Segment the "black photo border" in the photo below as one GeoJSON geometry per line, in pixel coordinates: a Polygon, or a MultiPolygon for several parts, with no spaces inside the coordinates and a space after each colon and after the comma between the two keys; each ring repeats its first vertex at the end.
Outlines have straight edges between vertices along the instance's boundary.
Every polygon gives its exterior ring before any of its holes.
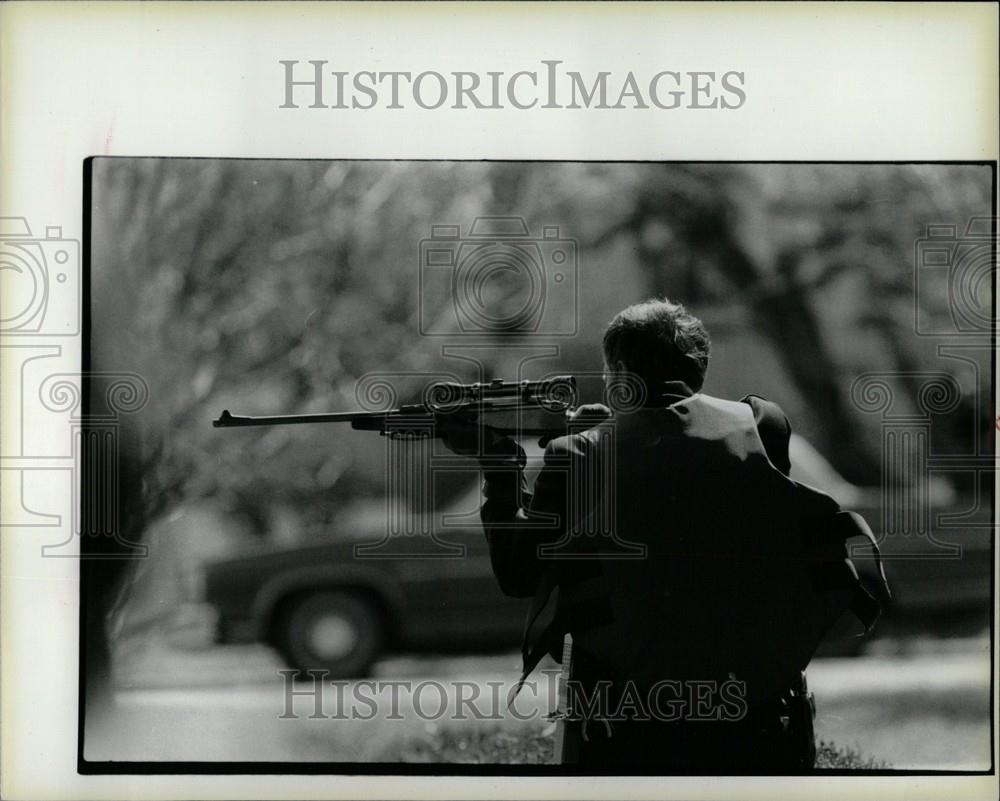
{"type": "MultiPolygon", "coordinates": [[[[83,775],[275,775],[430,776],[676,776],[685,774],[667,773],[651,768],[611,768],[554,765],[418,763],[241,761],[231,762],[167,761],[89,761],[84,758],[87,635],[86,604],[88,599],[87,538],[81,537],[78,699],[77,773],[83,775]]],[[[982,160],[738,160],[515,159],[345,158],[271,158],[152,156],[91,156],[83,160],[83,224],[81,289],[82,359],[82,413],[85,421],[90,419],[89,373],[92,367],[91,312],[91,287],[93,171],[94,159],[111,160],[155,159],[225,161],[415,162],[658,164],[686,164],[919,165],[987,166],[991,168],[991,216],[994,240],[996,236],[998,161],[982,160]]],[[[990,575],[990,763],[989,770],[847,769],[818,769],[791,776],[956,776],[997,775],[994,758],[997,724],[994,697],[996,680],[994,615],[996,608],[996,570],[997,562],[995,486],[991,486],[990,510],[993,533],[991,537],[991,555],[994,568],[990,575]]],[[[996,414],[996,328],[991,333],[990,404],[996,414]]],[[[997,318],[996,277],[996,252],[994,248],[992,270],[994,277],[991,318],[997,318]]],[[[727,773],[721,771],[710,776],[767,776],[773,774],[727,773]]],[[[81,485],[78,499],[82,507],[86,489],[81,485]]],[[[88,442],[85,422],[83,442],[88,442]]]]}

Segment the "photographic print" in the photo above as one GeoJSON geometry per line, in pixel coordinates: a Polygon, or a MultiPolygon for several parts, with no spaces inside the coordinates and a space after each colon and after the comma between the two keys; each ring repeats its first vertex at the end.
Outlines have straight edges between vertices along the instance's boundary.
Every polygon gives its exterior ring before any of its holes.
{"type": "Polygon", "coordinates": [[[83,545],[120,558],[84,561],[83,763],[88,770],[120,769],[128,763],[278,763],[340,770],[602,772],[735,774],[989,769],[993,537],[991,371],[994,168],[984,164],[454,162],[98,158],[87,163],[90,210],[87,327],[91,378],[83,416],[84,478],[83,545]]]}
{"type": "Polygon", "coordinates": [[[996,798],[996,310],[998,6],[987,3],[62,2],[0,3],[0,797],[16,799],[695,798],[996,798]]]}

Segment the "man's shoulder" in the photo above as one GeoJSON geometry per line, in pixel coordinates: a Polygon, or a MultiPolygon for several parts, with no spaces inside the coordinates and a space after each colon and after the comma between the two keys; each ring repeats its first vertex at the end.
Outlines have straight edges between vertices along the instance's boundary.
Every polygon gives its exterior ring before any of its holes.
{"type": "MultiPolygon", "coordinates": [[[[728,415],[749,407],[759,434],[764,443],[769,456],[777,457],[782,466],[786,465],[791,428],[788,418],[778,404],[759,395],[749,394],[737,401],[723,399],[699,393],[685,403],[705,404],[716,408],[728,415]]],[[[596,449],[605,437],[605,432],[615,424],[610,420],[593,427],[554,438],[545,447],[545,461],[554,461],[585,457],[596,449]]]]}
{"type": "Polygon", "coordinates": [[[790,423],[785,413],[778,404],[759,395],[753,394],[747,394],[739,401],[749,406],[753,412],[758,428],[762,426],[770,428],[771,427],[781,430],[788,429],[790,432],[790,423]]]}

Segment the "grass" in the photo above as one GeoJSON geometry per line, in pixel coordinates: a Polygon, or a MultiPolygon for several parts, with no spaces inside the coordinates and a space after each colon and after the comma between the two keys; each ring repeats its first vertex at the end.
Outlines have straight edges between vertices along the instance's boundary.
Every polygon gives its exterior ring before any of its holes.
{"type": "Polygon", "coordinates": [[[852,748],[838,748],[835,744],[823,741],[819,741],[817,745],[817,760],[816,765],[817,769],[882,770],[889,769],[891,766],[884,762],[864,755],[852,748]]]}
{"type": "Polygon", "coordinates": [[[403,762],[457,763],[474,764],[544,764],[551,761],[553,750],[553,737],[542,735],[541,730],[536,730],[526,734],[503,731],[499,726],[463,732],[446,728],[440,729],[425,737],[408,741],[394,759],[403,762]]]}
{"type": "MultiPolygon", "coordinates": [[[[464,731],[448,728],[440,728],[422,737],[409,740],[395,753],[389,757],[390,761],[426,763],[465,764],[546,764],[551,761],[553,750],[553,738],[539,729],[515,733],[496,727],[464,731]]],[[[838,748],[835,744],[821,741],[817,747],[817,769],[857,770],[861,771],[887,769],[887,764],[866,756],[853,749],[838,748]]]]}

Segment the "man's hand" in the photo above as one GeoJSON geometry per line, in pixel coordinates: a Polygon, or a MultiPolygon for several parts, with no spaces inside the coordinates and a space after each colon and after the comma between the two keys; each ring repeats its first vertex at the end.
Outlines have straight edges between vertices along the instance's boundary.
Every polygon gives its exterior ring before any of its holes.
{"type": "Polygon", "coordinates": [[[512,438],[499,434],[493,428],[459,417],[438,419],[437,431],[446,447],[455,454],[479,459],[484,468],[492,465],[496,462],[506,462],[513,459],[523,464],[523,451],[512,438]]]}
{"type": "Polygon", "coordinates": [[[440,417],[436,422],[437,432],[445,446],[455,454],[470,457],[476,457],[485,452],[488,436],[475,421],[469,421],[457,416],[440,417]]]}
{"type": "Polygon", "coordinates": [[[572,423],[598,425],[613,416],[610,408],[603,404],[597,403],[585,404],[578,407],[567,412],[567,420],[572,423]]]}
{"type": "MultiPolygon", "coordinates": [[[[577,430],[597,426],[612,416],[611,410],[603,404],[597,403],[593,404],[585,404],[566,412],[567,425],[571,426],[577,430]]],[[[543,448],[558,435],[548,435],[541,437],[538,441],[538,445],[543,448]]]]}

